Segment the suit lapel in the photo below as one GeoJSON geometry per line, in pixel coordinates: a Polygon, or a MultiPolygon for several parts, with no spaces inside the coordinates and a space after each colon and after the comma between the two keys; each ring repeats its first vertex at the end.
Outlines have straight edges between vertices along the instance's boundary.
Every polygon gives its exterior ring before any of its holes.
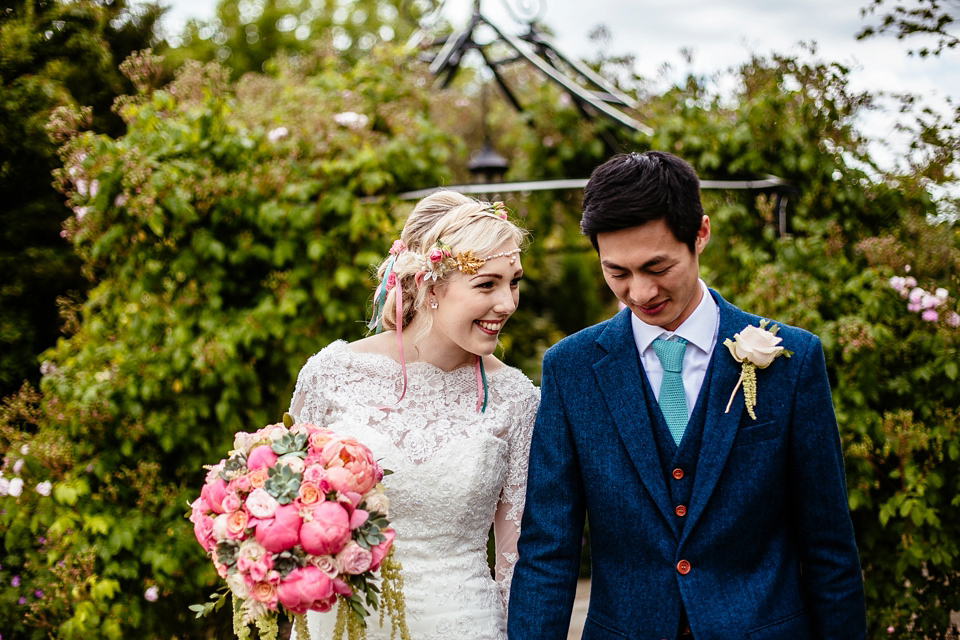
{"type": "Polygon", "coordinates": [[[645,400],[643,372],[632,331],[629,311],[625,310],[613,319],[597,341],[608,354],[592,366],[604,399],[630,458],[641,480],[668,523],[672,522],[672,509],[645,400]]]}
{"type": "Polygon", "coordinates": [[[731,394],[739,379],[741,368],[723,344],[724,339],[730,338],[751,323],[751,317],[735,307],[711,290],[719,308],[720,318],[717,341],[712,358],[712,371],[708,393],[708,402],[700,451],[687,524],[684,528],[681,544],[694,528],[697,520],[703,512],[716,486],[725,465],[733,444],[744,408],[741,389],[737,392],[741,397],[740,402],[735,398],[728,413],[724,413],[731,394]]]}

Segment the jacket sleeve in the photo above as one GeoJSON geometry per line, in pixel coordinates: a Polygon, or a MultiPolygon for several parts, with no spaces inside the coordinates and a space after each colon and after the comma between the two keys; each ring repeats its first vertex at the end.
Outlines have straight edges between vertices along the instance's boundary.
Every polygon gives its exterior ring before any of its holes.
{"type": "Polygon", "coordinates": [[[585,515],[585,503],[577,455],[563,403],[562,381],[558,380],[550,351],[544,360],[541,388],[541,400],[532,437],[526,501],[518,547],[519,559],[514,571],[509,603],[508,636],[511,640],[566,640],[578,577],[585,515]]]}
{"type": "Polygon", "coordinates": [[[811,620],[821,639],[860,639],[866,637],[866,620],[862,574],[848,505],[841,445],[821,343],[815,336],[803,355],[794,400],[794,422],[788,462],[788,478],[796,521],[795,526],[800,553],[803,588],[811,620]]]}

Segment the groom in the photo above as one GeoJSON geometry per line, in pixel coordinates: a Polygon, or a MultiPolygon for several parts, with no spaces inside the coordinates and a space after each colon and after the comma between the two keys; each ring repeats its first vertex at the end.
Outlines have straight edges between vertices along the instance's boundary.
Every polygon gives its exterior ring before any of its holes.
{"type": "Polygon", "coordinates": [[[589,518],[592,569],[590,605],[582,638],[792,640],[866,638],[862,576],[847,504],[841,447],[820,340],[806,331],[780,324],[779,330],[727,302],[698,279],[698,258],[710,239],[710,221],[701,208],[698,177],[687,163],[668,153],[653,152],[616,156],[595,170],[584,191],[581,229],[597,250],[606,283],[627,308],[612,319],[568,337],[546,352],[543,365],[542,399],[533,435],[526,503],[509,607],[509,639],[566,639],[576,587],[585,515],[589,518]],[[755,373],[755,385],[738,383],[742,370],[755,373]]]}

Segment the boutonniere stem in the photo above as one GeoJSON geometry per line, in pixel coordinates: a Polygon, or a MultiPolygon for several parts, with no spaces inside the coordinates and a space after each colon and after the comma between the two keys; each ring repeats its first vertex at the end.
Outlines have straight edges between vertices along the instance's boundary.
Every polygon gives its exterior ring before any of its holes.
{"type": "Polygon", "coordinates": [[[725,339],[723,344],[728,348],[735,360],[742,365],[740,376],[732,392],[724,413],[729,412],[737,392],[742,384],[744,391],[744,401],[746,410],[753,420],[758,419],[755,412],[757,385],[756,370],[766,368],[778,357],[782,355],[788,357],[792,356],[792,352],[779,345],[783,338],[775,336],[779,330],[778,325],[772,325],[770,329],[765,328],[770,322],[763,318],[757,326],[748,326],[739,333],[735,334],[733,339],[725,339]]]}

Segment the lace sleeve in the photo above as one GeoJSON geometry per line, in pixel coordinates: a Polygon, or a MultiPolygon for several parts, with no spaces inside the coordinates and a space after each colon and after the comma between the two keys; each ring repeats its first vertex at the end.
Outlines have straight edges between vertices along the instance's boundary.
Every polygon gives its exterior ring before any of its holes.
{"type": "Polygon", "coordinates": [[[520,532],[520,525],[525,499],[530,442],[539,402],[539,389],[530,385],[529,392],[521,402],[510,438],[509,447],[507,475],[495,516],[494,525],[496,548],[496,578],[506,612],[514,566],[517,561],[517,543],[520,532]]]}
{"type": "Polygon", "coordinates": [[[304,366],[299,373],[296,386],[291,402],[289,412],[297,422],[307,422],[322,425],[329,408],[329,403],[324,393],[323,356],[322,352],[311,357],[304,366]]]}

